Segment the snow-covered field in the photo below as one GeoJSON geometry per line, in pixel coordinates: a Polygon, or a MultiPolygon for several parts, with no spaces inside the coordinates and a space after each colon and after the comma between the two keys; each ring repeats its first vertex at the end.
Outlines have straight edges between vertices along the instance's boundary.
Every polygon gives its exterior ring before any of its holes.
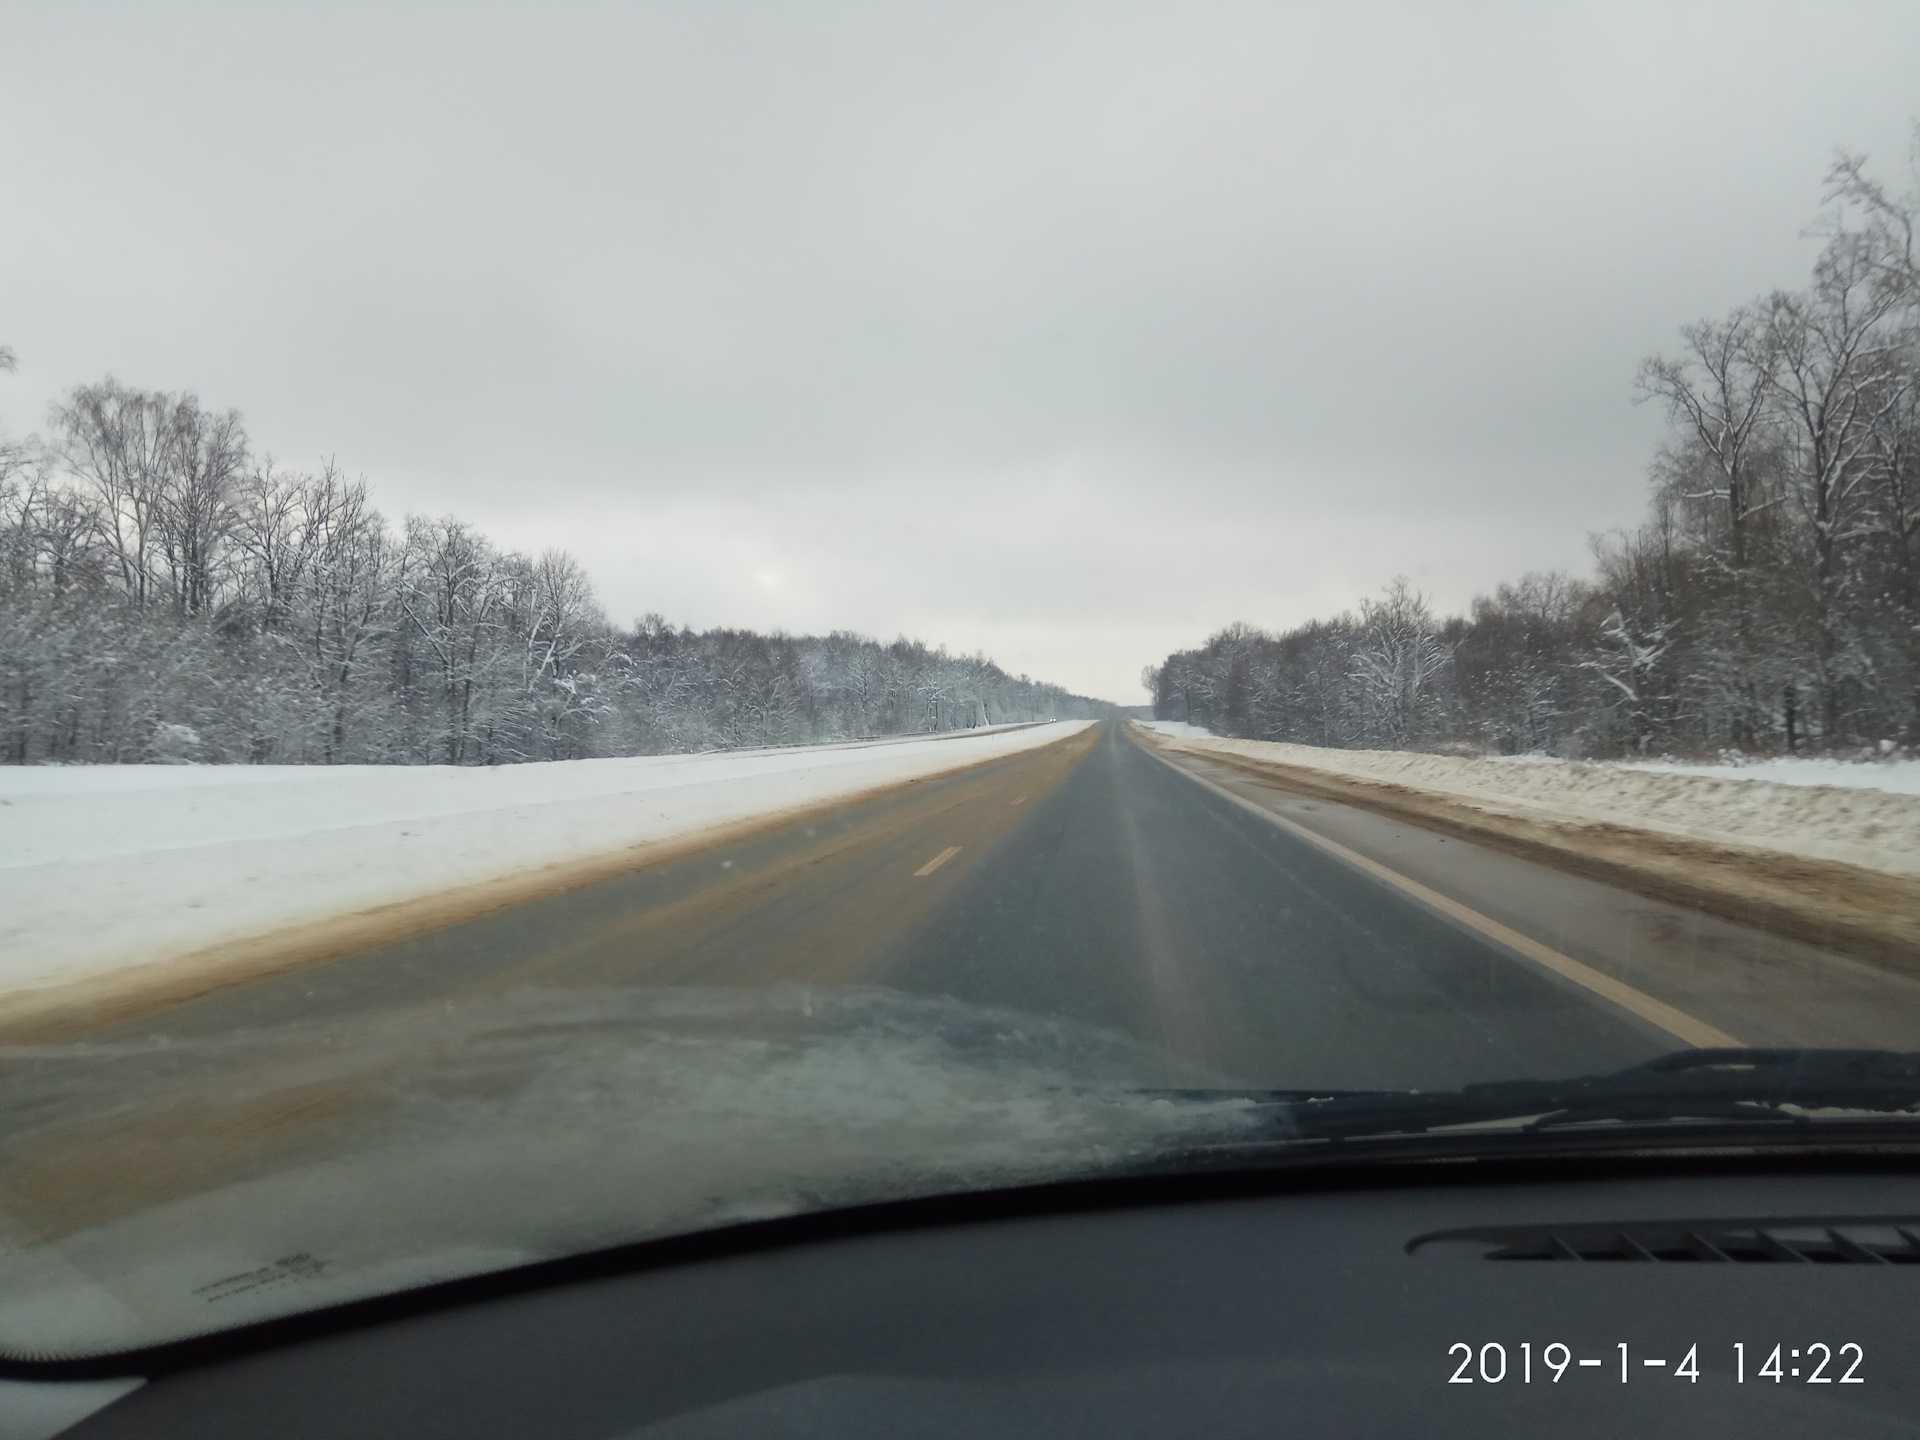
{"type": "Polygon", "coordinates": [[[497,767],[120,766],[0,767],[0,995],[67,984],[134,967],[158,966],[223,944],[657,842],[675,841],[761,816],[841,799],[1045,745],[1085,726],[1076,722],[975,731],[942,737],[788,749],[531,764],[497,767]]]}
{"type": "Polygon", "coordinates": [[[1180,737],[1173,744],[1200,753],[1227,753],[1357,780],[1396,785],[1452,797],[1480,809],[1577,824],[1610,824],[1723,844],[1748,845],[1905,875],[1920,875],[1920,796],[1911,788],[1912,763],[1781,762],[1780,779],[1765,765],[1733,767],[1601,764],[1450,757],[1402,751],[1341,750],[1267,742],[1180,737]],[[1839,770],[1879,777],[1880,785],[1814,778],[1839,770]]]}

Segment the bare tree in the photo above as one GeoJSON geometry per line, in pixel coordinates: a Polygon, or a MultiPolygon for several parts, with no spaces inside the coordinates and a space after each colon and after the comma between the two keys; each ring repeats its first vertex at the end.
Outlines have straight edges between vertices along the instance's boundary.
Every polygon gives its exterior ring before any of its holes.
{"type": "Polygon", "coordinates": [[[1352,674],[1379,740],[1389,746],[1402,746],[1421,736],[1433,682],[1450,660],[1450,651],[1438,640],[1436,623],[1426,600],[1403,575],[1392,582],[1381,600],[1362,601],[1359,639],[1354,651],[1352,674]]]}
{"type": "Polygon", "coordinates": [[[202,410],[195,396],[131,390],[110,377],[98,385],[77,387],[55,413],[60,453],[71,471],[90,489],[101,532],[125,592],[143,606],[165,597],[188,615],[210,610],[221,578],[225,547],[236,521],[235,489],[246,461],[247,439],[236,411],[217,415],[202,410]]]}
{"type": "Polygon", "coordinates": [[[1712,462],[1711,480],[1705,489],[1686,492],[1686,498],[1712,500],[1724,507],[1729,563],[1737,570],[1747,565],[1749,517],[1754,509],[1769,502],[1756,494],[1753,457],[1769,417],[1768,402],[1773,393],[1774,333],[1765,313],[1744,306],[1722,321],[1700,321],[1681,330],[1684,352],[1678,357],[1652,357],[1642,363],[1637,381],[1641,397],[1663,400],[1671,418],[1712,462]]]}
{"type": "Polygon", "coordinates": [[[103,538],[123,591],[144,607],[158,585],[156,552],[159,547],[160,513],[170,441],[162,396],[128,389],[111,377],[100,384],[75,388],[67,403],[54,409],[60,453],[71,471],[89,487],[103,538]]]}
{"type": "Polygon", "coordinates": [[[501,594],[498,557],[492,546],[471,527],[450,517],[434,520],[409,517],[404,551],[400,609],[430,657],[442,716],[436,745],[446,763],[460,764],[487,757],[485,717],[480,712],[496,678],[489,663],[497,658],[501,594]]]}
{"type": "Polygon", "coordinates": [[[1900,402],[1899,362],[1905,349],[1898,328],[1911,292],[1892,278],[1880,247],[1863,234],[1845,233],[1831,239],[1817,266],[1813,286],[1804,294],[1777,294],[1770,306],[1769,324],[1778,358],[1772,384],[1787,430],[1795,498],[1805,523],[1812,560],[1807,581],[1813,626],[1812,653],[1824,734],[1834,737],[1840,730],[1841,689],[1850,650],[1841,612],[1848,582],[1847,551],[1857,537],[1874,470],[1874,438],[1900,402]]]}
{"type": "Polygon", "coordinates": [[[226,552],[236,519],[235,488],[247,461],[247,438],[236,411],[217,415],[205,412],[190,394],[174,401],[169,418],[168,462],[159,507],[161,549],[167,563],[171,589],[178,605],[188,615],[206,614],[213,608],[218,590],[225,578],[226,552]]]}

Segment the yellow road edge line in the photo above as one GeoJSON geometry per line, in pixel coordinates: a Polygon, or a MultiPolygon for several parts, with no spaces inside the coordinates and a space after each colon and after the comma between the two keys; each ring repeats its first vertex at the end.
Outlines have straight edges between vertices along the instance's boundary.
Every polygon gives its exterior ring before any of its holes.
{"type": "Polygon", "coordinates": [[[1547,946],[1515,930],[1201,776],[1167,761],[1171,768],[1290,833],[1573,982],[1605,998],[1690,1045],[1701,1048],[1741,1048],[1743,1042],[1669,1004],[1547,946]]]}
{"type": "Polygon", "coordinates": [[[962,847],[956,845],[949,847],[941,852],[914,873],[915,878],[925,877],[931,874],[955,855],[962,847]]]}

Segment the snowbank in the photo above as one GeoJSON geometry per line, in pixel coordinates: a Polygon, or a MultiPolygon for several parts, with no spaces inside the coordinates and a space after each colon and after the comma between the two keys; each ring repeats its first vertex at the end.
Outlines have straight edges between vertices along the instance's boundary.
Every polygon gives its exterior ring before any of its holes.
{"type": "MultiPolygon", "coordinates": [[[[1722,845],[1750,846],[1907,876],[1920,875],[1920,794],[1803,778],[1826,773],[1823,768],[1785,769],[1794,779],[1783,784],[1762,764],[1723,773],[1715,767],[1647,766],[1461,758],[1395,751],[1341,750],[1267,742],[1183,737],[1173,743],[1197,753],[1222,753],[1377,784],[1390,784],[1451,797],[1483,810],[1563,822],[1615,825],[1722,845]]],[[[1893,763],[1848,766],[1825,761],[1833,769],[1879,772],[1902,784],[1907,766],[1893,763]]],[[[1821,767],[1822,761],[1781,762],[1783,767],[1821,767]]]]}
{"type": "Polygon", "coordinates": [[[1204,727],[1183,722],[1155,720],[1143,720],[1134,722],[1151,731],[1165,736],[1184,738],[1212,738],[1212,732],[1204,727]]]}
{"type": "Polygon", "coordinates": [[[762,816],[843,799],[1042,746],[1085,727],[1076,721],[837,746],[517,765],[494,768],[444,767],[171,766],[0,767],[0,996],[61,986],[134,967],[154,966],[251,938],[662,841],[676,841],[762,816]]]}
{"type": "MultiPolygon", "coordinates": [[[[1920,795],[1920,758],[1898,757],[1849,760],[1827,757],[1730,758],[1713,762],[1687,762],[1671,759],[1640,761],[1589,762],[1601,768],[1735,780],[1756,780],[1787,785],[1879,790],[1894,794],[1920,795]]],[[[1565,765],[1573,762],[1540,754],[1483,757],[1503,765],[1565,765]]]]}
{"type": "Polygon", "coordinates": [[[1778,758],[1741,760],[1715,764],[1699,764],[1665,760],[1621,763],[1612,768],[1646,771],[1650,773],[1692,775],[1731,780],[1756,780],[1786,785],[1878,790],[1901,795],[1920,796],[1920,759],[1904,758],[1853,762],[1830,758],[1778,758]]]}

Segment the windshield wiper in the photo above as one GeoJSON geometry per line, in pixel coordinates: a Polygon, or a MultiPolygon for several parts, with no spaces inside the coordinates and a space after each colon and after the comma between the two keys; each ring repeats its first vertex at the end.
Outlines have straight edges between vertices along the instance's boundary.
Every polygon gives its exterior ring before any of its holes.
{"type": "Polygon", "coordinates": [[[1271,1141],[1330,1140],[1424,1132],[1445,1127],[1525,1120],[1527,1130],[1605,1121],[1648,1124],[1690,1120],[1811,1124],[1810,1111],[1898,1113],[1920,1110],[1920,1054],[1873,1049],[1687,1049],[1613,1073],[1550,1081],[1522,1080],[1481,1083],[1446,1092],[1247,1092],[1244,1097],[1268,1107],[1271,1141]]]}

